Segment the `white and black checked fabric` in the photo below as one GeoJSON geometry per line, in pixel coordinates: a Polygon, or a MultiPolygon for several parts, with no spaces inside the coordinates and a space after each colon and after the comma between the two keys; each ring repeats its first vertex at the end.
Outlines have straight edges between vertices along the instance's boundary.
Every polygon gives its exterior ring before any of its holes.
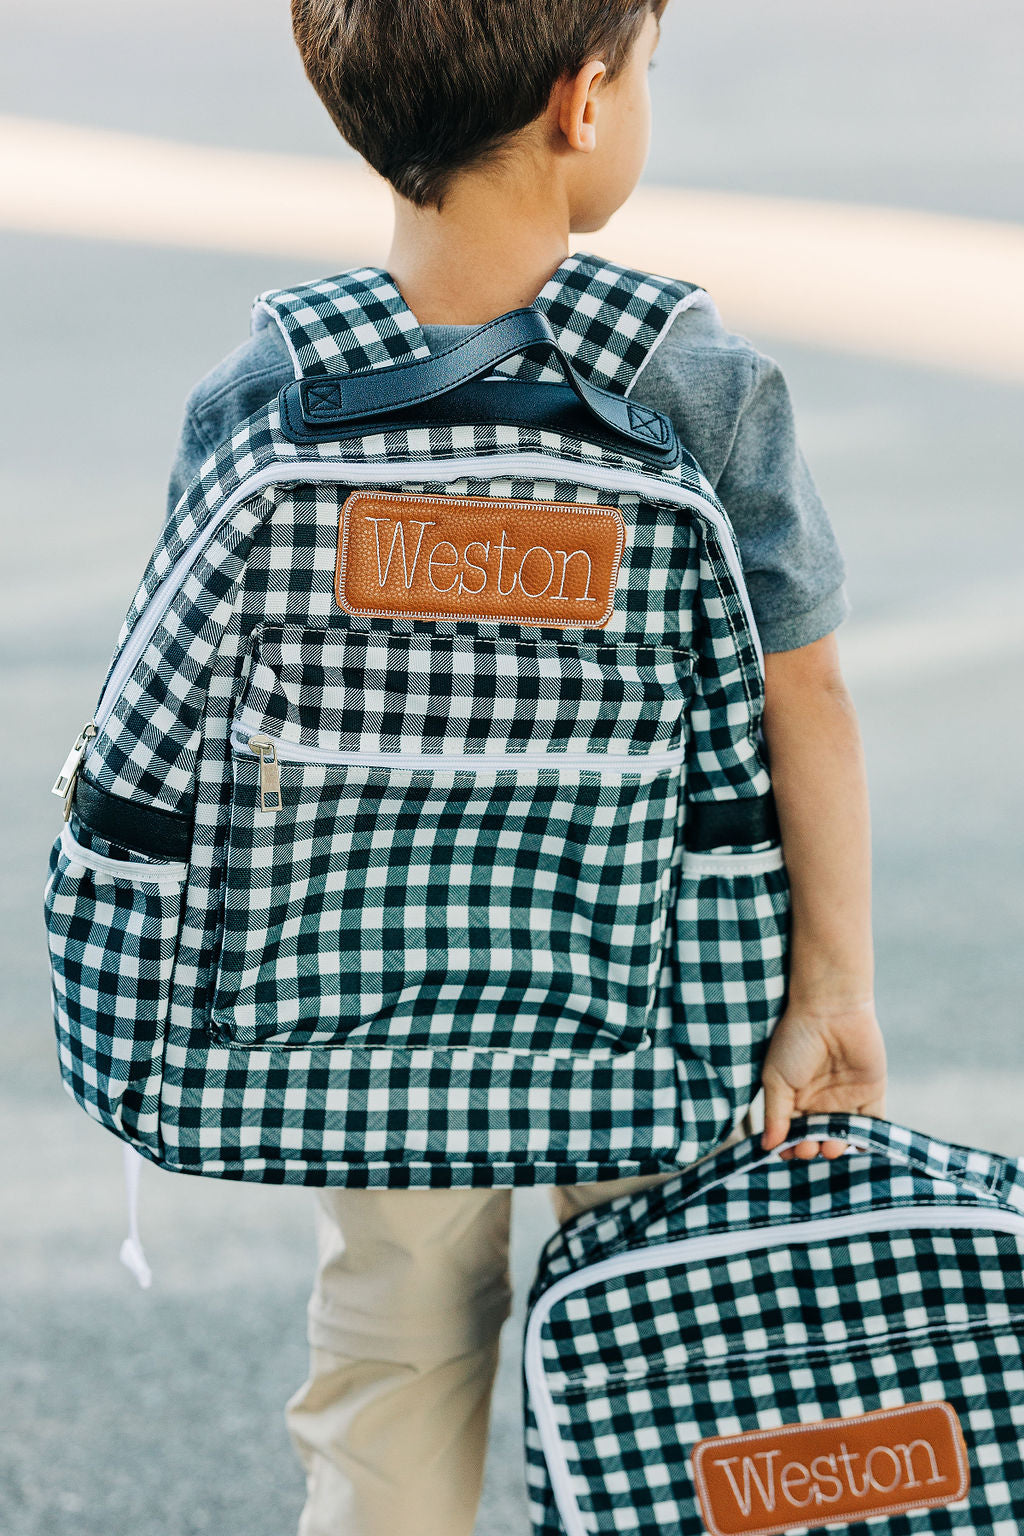
{"type": "Polygon", "coordinates": [[[58,1055],[65,1084],[94,1118],[115,1131],[122,1105],[141,1135],[155,1137],[158,1126],[159,1075],[155,1074],[169,1003],[171,973],[180,922],[186,871],[183,866],[142,861],[128,851],[95,839],[80,844],[67,824],[53,847],[44,902],[50,949],[58,1055]]]}
{"type": "Polygon", "coordinates": [[[254,302],[252,320],[253,332],[275,322],[280,326],[298,377],[310,377],[337,372],[354,372],[384,366],[403,359],[430,355],[421,330],[389,276],[378,268],[361,268],[337,277],[308,283],[293,290],[266,291],[254,302]]]}
{"type": "Polygon", "coordinates": [[[281,772],[284,809],[269,832],[257,807],[255,759],[237,756],[225,883],[225,925],[211,1019],[237,1042],[276,1038],[291,1046],[349,1041],[350,1045],[515,1051],[528,1053],[631,1051],[646,1041],[664,947],[675,823],[679,820],[679,774],[667,771],[610,784],[592,772],[461,771],[287,767],[281,772]]]}
{"type": "MultiPolygon", "coordinates": [[[[624,269],[583,252],[566,258],[534,302],[550,321],[561,348],[588,382],[626,392],[676,311],[700,300],[703,290],[689,283],[673,282],[624,269]]],[[[307,377],[379,367],[404,358],[429,355],[423,334],[388,273],[379,268],[364,268],[290,290],[271,290],[259,296],[252,311],[254,331],[274,322],[279,326],[299,376],[307,377]]],[[[520,357],[499,366],[498,373],[556,382],[561,376],[556,367],[520,357]]]]}
{"type": "MultiPolygon", "coordinates": [[[[701,299],[703,290],[691,284],[653,279],[621,268],[584,252],[568,257],[534,301],[552,324],[560,347],[587,380],[599,386],[628,393],[638,372],[676,312],[701,299]]],[[[559,377],[557,368],[530,358],[511,359],[497,370],[521,378],[554,381],[559,377]]]]}
{"type": "MultiPolygon", "coordinates": [[[[112,902],[58,858],[47,899],[57,1022],[66,1085],[85,1107],[154,1160],[182,1171],[267,1181],[428,1186],[562,1182],[647,1172],[691,1161],[715,1145],[753,1096],[768,1035],[783,1006],[789,894],[777,847],[728,845],[708,855],[685,851],[688,805],[759,798],[770,788],[758,741],[764,687],[730,527],[708,483],[690,462],[656,472],[624,452],[532,426],[405,426],[355,439],[298,446],[282,434],[277,402],[245,421],[204,464],[164,530],[124,623],[83,770],[100,791],[183,819],[193,830],[183,889],[121,879],[112,902]],[[627,529],[612,615],[606,628],[566,630],[493,621],[354,618],[336,605],[334,579],[339,517],[349,491],[381,484],[406,492],[616,506],[627,529]],[[245,743],[258,734],[277,743],[283,804],[275,815],[259,809],[257,759],[245,743]],[[455,768],[398,765],[397,754],[455,754],[455,768]],[[516,754],[544,754],[542,766],[515,765],[516,754]],[[343,758],[394,754],[395,765],[343,758]],[[511,766],[473,764],[497,753],[511,766]]],[[[574,256],[538,299],[582,373],[625,392],[677,308],[700,291],[574,256]]],[[[259,299],[254,322],[280,324],[302,373],[382,367],[422,351],[422,334],[385,273],[364,269],[259,299]]],[[[71,818],[85,847],[109,853],[71,818]]]]}
{"type": "Polygon", "coordinates": [[[283,742],[315,746],[326,740],[346,751],[510,752],[542,749],[556,753],[600,748],[625,756],[678,747],[684,742],[692,666],[689,650],[674,646],[569,643],[556,639],[503,638],[490,634],[317,629],[263,624],[254,635],[252,663],[238,717],[248,730],[268,729],[283,742]]]}
{"type": "MultiPolygon", "coordinates": [[[[1024,1516],[1024,1163],[934,1141],[900,1127],[859,1117],[813,1116],[791,1129],[850,1138],[856,1150],[835,1162],[784,1162],[745,1141],[671,1181],[584,1213],[549,1240],[531,1295],[524,1360],[528,1479],[535,1536],[704,1534],[693,1476],[693,1449],[700,1439],[819,1422],[924,1402],[948,1402],[964,1432],[971,1485],[967,1498],[945,1507],[828,1527],[865,1535],[880,1528],[895,1536],[962,1530],[984,1536],[1018,1536],[1024,1516]],[[716,1257],[701,1252],[700,1241],[738,1230],[746,1236],[743,1251],[716,1257]],[[838,1218],[855,1218],[858,1232],[838,1236],[827,1227],[838,1218]],[[775,1247],[758,1245],[781,1227],[791,1229],[775,1247]]],[[[818,1530],[820,1522],[788,1525],[792,1531],[818,1530]]]]}

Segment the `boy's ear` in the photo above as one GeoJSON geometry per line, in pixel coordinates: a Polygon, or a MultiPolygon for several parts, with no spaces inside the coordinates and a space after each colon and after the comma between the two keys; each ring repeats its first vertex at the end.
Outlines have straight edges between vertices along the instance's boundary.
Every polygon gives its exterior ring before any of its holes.
{"type": "Polygon", "coordinates": [[[606,73],[606,66],[601,60],[591,60],[584,64],[578,72],[561,83],[558,119],[561,131],[571,149],[586,153],[592,152],[596,148],[597,138],[596,128],[598,111],[597,99],[600,83],[606,73]]]}

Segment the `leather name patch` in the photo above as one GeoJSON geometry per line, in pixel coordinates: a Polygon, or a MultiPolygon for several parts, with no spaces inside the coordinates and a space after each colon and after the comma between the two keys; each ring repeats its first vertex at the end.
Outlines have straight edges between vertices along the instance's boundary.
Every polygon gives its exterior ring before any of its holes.
{"type": "Polygon", "coordinates": [[[340,517],[335,589],[338,605],[353,615],[432,619],[437,617],[504,620],[519,624],[604,627],[611,617],[625,534],[622,516],[616,508],[574,504],[376,492],[354,492],[345,502],[340,517]]]}
{"type": "Polygon", "coordinates": [[[913,1404],[863,1415],[702,1440],[694,1448],[693,1471],[702,1513],[709,1536],[764,1536],[842,1521],[848,1522],[952,1504],[966,1496],[970,1485],[966,1451],[957,1414],[947,1402],[913,1404]]]}

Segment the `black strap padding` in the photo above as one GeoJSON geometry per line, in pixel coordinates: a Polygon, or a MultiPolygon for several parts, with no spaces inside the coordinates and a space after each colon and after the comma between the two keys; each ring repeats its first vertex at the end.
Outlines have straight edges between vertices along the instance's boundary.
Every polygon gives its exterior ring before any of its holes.
{"type": "Polygon", "coordinates": [[[75,791],[74,808],[82,826],[92,834],[125,849],[151,857],[186,860],[190,855],[193,831],[192,818],[159,808],[139,804],[122,796],[111,793],[83,775],[79,775],[75,791]]]}
{"type": "Polygon", "coordinates": [[[764,796],[723,801],[695,801],[688,803],[684,829],[685,847],[692,852],[706,852],[716,847],[735,846],[744,847],[767,841],[778,841],[779,826],[773,794],[769,792],[764,796]]]}
{"type": "Polygon", "coordinates": [[[670,458],[678,452],[673,424],[662,413],[586,382],[577,372],[560,347],[550,323],[541,311],[528,307],[512,311],[474,330],[470,335],[429,357],[350,375],[302,379],[287,389],[298,394],[300,416],[309,426],[338,426],[357,421],[378,421],[444,395],[490,373],[499,364],[516,355],[542,353],[547,359],[554,357],[578,399],[607,430],[653,454],[670,458]]]}
{"type": "MultiPolygon", "coordinates": [[[[548,431],[583,440],[622,454],[623,442],[597,421],[569,386],[508,379],[474,380],[462,385],[451,392],[379,418],[360,418],[349,422],[306,420],[302,415],[300,386],[295,382],[284,387],[279,394],[282,435],[298,445],[323,440],[340,441],[404,427],[425,426],[491,426],[496,424],[548,431]]],[[[675,438],[674,452],[653,451],[638,442],[630,443],[629,453],[661,470],[683,462],[697,474],[700,466],[675,438]]]]}

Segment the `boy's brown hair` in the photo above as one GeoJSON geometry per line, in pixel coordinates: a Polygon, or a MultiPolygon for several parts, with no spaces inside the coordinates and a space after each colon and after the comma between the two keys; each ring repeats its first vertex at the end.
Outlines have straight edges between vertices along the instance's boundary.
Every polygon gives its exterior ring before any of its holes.
{"type": "Polygon", "coordinates": [[[648,14],[660,15],[666,0],[420,0],[291,0],[293,30],[308,77],[343,137],[403,196],[419,206],[439,206],[453,174],[482,159],[543,112],[556,83],[594,57],[604,60],[611,76],[626,61],[648,14]]]}

